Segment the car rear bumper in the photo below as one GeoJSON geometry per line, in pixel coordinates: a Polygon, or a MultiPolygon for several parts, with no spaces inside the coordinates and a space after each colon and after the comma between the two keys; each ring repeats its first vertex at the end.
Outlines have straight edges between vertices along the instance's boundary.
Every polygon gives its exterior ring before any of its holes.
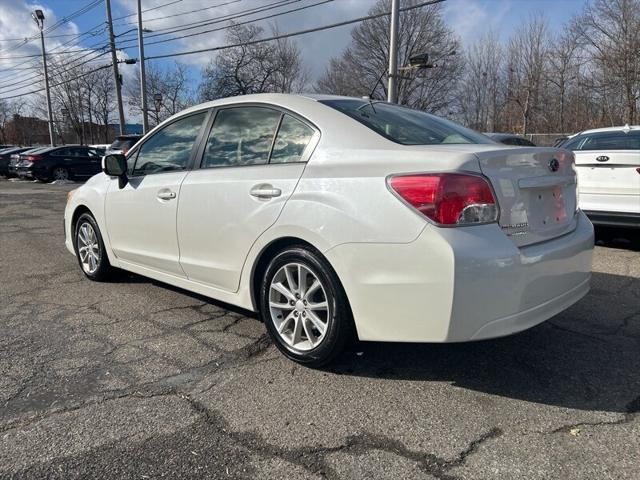
{"type": "Polygon", "coordinates": [[[640,228],[640,213],[628,212],[601,211],[587,210],[585,213],[594,225],[610,226],[630,228],[640,228]]]}
{"type": "Polygon", "coordinates": [[[21,167],[16,168],[16,173],[19,177],[24,178],[33,178],[33,173],[31,169],[32,168],[21,167]]]}
{"type": "Polygon", "coordinates": [[[351,305],[360,340],[411,342],[459,342],[504,336],[529,328],[557,314],[579,300],[588,292],[594,239],[592,223],[579,211],[576,229],[570,233],[546,242],[519,248],[508,239],[497,225],[489,225],[447,229],[428,226],[414,242],[407,244],[344,244],[328,250],[325,254],[336,270],[343,284],[351,305]]]}

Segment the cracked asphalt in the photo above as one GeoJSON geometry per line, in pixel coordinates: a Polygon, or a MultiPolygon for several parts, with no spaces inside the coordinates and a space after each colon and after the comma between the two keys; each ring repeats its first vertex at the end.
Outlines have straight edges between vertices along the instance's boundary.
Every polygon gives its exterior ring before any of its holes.
{"type": "Polygon", "coordinates": [[[324,370],[306,369],[284,359],[270,343],[260,322],[250,313],[140,277],[124,273],[108,284],[88,282],[63,244],[62,217],[68,186],[0,181],[0,478],[312,478],[529,479],[638,478],[640,463],[640,240],[627,232],[599,230],[591,293],[576,305],[542,325],[512,337],[469,344],[433,345],[357,344],[334,365],[324,370]]]}

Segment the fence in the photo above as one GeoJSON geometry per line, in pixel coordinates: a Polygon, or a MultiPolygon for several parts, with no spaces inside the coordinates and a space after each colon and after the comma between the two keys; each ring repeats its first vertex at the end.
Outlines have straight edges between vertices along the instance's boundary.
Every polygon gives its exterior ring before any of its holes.
{"type": "Polygon", "coordinates": [[[538,146],[554,146],[555,142],[559,139],[565,138],[572,134],[566,133],[549,133],[539,134],[534,133],[530,134],[522,135],[531,141],[538,146]]]}

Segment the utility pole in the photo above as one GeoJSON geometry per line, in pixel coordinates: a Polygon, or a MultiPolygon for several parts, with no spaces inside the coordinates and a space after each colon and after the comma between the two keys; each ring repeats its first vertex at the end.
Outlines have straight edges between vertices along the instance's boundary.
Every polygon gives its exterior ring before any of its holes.
{"type": "Polygon", "coordinates": [[[143,134],[147,133],[149,125],[148,124],[147,98],[146,91],[146,76],[145,69],[144,46],[143,34],[141,0],[137,0],[138,30],[139,51],[140,71],[141,93],[143,124],[143,134]]]}
{"type": "Polygon", "coordinates": [[[121,84],[121,80],[118,68],[118,62],[115,45],[115,39],[113,31],[113,27],[110,0],[105,0],[106,6],[107,20],[111,53],[114,75],[118,108],[120,129],[120,135],[125,134],[125,121],[122,101],[121,84]]]}
{"type": "Polygon", "coordinates": [[[399,0],[392,0],[391,7],[390,35],[389,56],[388,81],[388,92],[387,101],[391,103],[397,103],[397,90],[398,68],[398,35],[399,13],[399,0]]]}
{"type": "Polygon", "coordinates": [[[55,146],[53,128],[52,112],[50,92],[48,73],[45,48],[43,28],[45,19],[43,11],[38,9],[32,13],[32,17],[38,26],[40,31],[41,41],[41,46],[43,63],[45,82],[46,97],[47,103],[48,127],[51,147],[55,146]]]}

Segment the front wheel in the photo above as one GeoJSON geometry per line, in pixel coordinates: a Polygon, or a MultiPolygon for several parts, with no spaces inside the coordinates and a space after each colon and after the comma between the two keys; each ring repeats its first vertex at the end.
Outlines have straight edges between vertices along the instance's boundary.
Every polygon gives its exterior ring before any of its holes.
{"type": "Polygon", "coordinates": [[[326,260],[313,250],[302,247],[292,247],[277,254],[270,262],[265,272],[262,283],[260,312],[267,329],[276,346],[289,358],[299,363],[313,367],[318,367],[327,364],[339,355],[352,335],[353,323],[347,298],[336,274],[326,260]]]}
{"type": "Polygon", "coordinates": [[[74,239],[74,247],[79,264],[84,274],[90,279],[96,281],[102,281],[107,279],[112,272],[113,269],[110,264],[108,258],[98,225],[93,217],[89,213],[84,213],[79,218],[75,226],[74,239]]]}

